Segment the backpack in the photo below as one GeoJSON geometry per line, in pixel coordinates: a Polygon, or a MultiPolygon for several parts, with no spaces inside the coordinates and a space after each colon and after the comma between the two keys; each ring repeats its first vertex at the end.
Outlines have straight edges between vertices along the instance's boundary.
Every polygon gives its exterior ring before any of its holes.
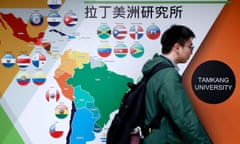
{"type": "Polygon", "coordinates": [[[107,144],[139,144],[141,140],[145,137],[150,133],[151,129],[160,127],[160,122],[161,118],[165,115],[165,112],[162,107],[158,112],[158,113],[153,119],[148,126],[144,124],[145,116],[145,93],[147,82],[153,74],[160,70],[164,68],[171,67],[173,67],[171,65],[164,63],[159,63],[152,68],[152,70],[145,75],[143,77],[137,84],[129,83],[127,83],[128,87],[129,87],[129,91],[125,93],[121,101],[121,102],[118,113],[114,117],[110,126],[107,133],[107,144]]]}

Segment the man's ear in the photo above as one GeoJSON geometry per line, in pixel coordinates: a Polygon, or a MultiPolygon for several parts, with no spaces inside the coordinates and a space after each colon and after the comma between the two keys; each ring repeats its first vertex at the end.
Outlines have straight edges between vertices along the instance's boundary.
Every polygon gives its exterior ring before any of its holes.
{"type": "Polygon", "coordinates": [[[179,43],[175,43],[173,46],[173,49],[176,51],[178,51],[180,47],[180,44],[179,43]]]}

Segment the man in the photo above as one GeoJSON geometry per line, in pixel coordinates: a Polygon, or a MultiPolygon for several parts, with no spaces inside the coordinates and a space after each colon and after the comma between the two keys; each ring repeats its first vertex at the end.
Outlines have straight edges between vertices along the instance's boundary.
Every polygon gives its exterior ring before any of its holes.
{"type": "Polygon", "coordinates": [[[146,106],[145,111],[146,115],[145,124],[148,124],[154,117],[158,112],[160,108],[159,103],[161,103],[162,107],[166,111],[167,115],[162,118],[160,122],[160,127],[157,129],[153,129],[149,135],[144,139],[144,144],[210,144],[212,143],[206,132],[202,126],[193,108],[181,82],[181,78],[178,72],[177,73],[178,68],[177,64],[181,63],[185,63],[189,58],[192,53],[193,46],[192,41],[195,35],[188,27],[181,25],[173,25],[163,33],[161,40],[162,50],[162,55],[155,54],[152,59],[147,61],[142,70],[143,73],[147,73],[155,65],[161,62],[170,64],[175,68],[166,68],[156,73],[148,82],[147,86],[145,102],[146,106]]]}

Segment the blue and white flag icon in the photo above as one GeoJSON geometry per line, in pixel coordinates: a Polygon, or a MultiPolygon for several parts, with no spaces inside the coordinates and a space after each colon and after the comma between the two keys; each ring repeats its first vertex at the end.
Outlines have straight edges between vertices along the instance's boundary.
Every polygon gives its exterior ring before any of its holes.
{"type": "Polygon", "coordinates": [[[9,68],[13,67],[16,62],[16,58],[11,54],[6,54],[2,57],[1,61],[4,67],[9,68]]]}
{"type": "Polygon", "coordinates": [[[62,2],[62,0],[48,0],[48,4],[49,8],[53,9],[57,9],[61,6],[62,2]]]}
{"type": "Polygon", "coordinates": [[[48,16],[47,20],[49,25],[54,27],[59,25],[60,24],[62,19],[61,18],[61,17],[58,13],[54,12],[52,14],[51,12],[48,16]]]}

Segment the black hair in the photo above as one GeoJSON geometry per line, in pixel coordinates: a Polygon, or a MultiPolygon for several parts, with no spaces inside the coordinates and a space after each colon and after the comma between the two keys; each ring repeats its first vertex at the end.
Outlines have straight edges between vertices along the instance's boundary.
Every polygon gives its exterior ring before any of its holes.
{"type": "Polygon", "coordinates": [[[191,38],[195,38],[195,35],[191,29],[183,25],[172,25],[171,27],[164,32],[161,38],[162,52],[164,54],[166,54],[170,52],[172,48],[175,43],[179,43],[182,46],[184,46],[185,42],[189,40],[191,38]]]}

